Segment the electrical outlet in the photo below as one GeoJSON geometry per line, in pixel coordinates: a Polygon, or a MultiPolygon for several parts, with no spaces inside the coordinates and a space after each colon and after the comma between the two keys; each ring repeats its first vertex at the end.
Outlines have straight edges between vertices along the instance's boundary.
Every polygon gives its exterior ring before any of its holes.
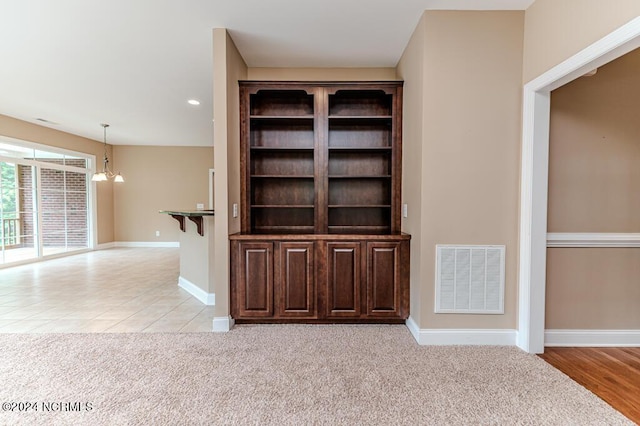
{"type": "Polygon", "coordinates": [[[408,217],[408,204],[403,204],[403,217],[406,218],[408,217]]]}
{"type": "Polygon", "coordinates": [[[160,235],[160,231],[157,230],[155,233],[156,237],[159,237],[160,235]]]}
{"type": "Polygon", "coordinates": [[[196,209],[199,210],[204,210],[204,204],[202,203],[197,203],[196,205],[196,209]]]}
{"type": "Polygon", "coordinates": [[[232,207],[232,214],[234,218],[238,217],[238,204],[236,203],[234,203],[232,207]]]}

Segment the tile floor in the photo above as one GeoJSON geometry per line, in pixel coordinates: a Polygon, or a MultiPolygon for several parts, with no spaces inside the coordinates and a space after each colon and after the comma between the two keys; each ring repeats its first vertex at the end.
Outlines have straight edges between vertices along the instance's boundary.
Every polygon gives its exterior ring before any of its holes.
{"type": "Polygon", "coordinates": [[[114,248],[55,259],[33,264],[0,269],[0,333],[108,332],[205,332],[212,330],[213,307],[205,305],[177,286],[179,271],[179,248],[114,248]]]}

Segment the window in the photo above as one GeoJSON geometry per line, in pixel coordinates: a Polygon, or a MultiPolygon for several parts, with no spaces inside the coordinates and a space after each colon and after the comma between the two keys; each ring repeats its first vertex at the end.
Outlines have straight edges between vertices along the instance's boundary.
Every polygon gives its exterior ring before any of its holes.
{"type": "Polygon", "coordinates": [[[88,248],[92,247],[92,216],[89,202],[91,197],[89,181],[92,156],[46,147],[6,138],[0,138],[0,221],[0,266],[88,248]]]}

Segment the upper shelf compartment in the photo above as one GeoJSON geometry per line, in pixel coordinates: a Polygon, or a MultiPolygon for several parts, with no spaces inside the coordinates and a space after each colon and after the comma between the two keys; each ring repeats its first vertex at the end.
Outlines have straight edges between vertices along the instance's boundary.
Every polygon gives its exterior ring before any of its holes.
{"type": "Polygon", "coordinates": [[[295,121],[287,120],[252,120],[250,128],[250,144],[251,148],[274,149],[314,149],[314,125],[313,120],[299,120],[295,121]]]}
{"type": "Polygon", "coordinates": [[[256,93],[251,95],[250,106],[250,117],[255,118],[260,116],[271,117],[304,117],[313,118],[314,112],[314,96],[303,90],[261,90],[256,93]]]}
{"type": "Polygon", "coordinates": [[[402,165],[401,131],[402,121],[402,81],[343,82],[339,81],[312,82],[302,81],[240,81],[240,144],[241,232],[247,234],[256,233],[289,234],[294,233],[399,234],[401,230],[400,204],[402,165]]]}
{"type": "Polygon", "coordinates": [[[329,96],[329,118],[349,117],[353,118],[368,117],[377,117],[386,118],[392,116],[393,97],[381,90],[339,90],[334,94],[329,96]]]}

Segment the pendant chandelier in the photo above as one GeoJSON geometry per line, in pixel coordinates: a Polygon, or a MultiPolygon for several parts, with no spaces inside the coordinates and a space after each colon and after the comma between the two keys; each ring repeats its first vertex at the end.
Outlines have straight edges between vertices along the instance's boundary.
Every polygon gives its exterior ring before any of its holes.
{"type": "Polygon", "coordinates": [[[97,182],[102,181],[106,181],[113,178],[114,182],[120,183],[124,182],[124,179],[120,173],[115,174],[110,170],[108,165],[109,161],[107,153],[106,130],[109,124],[101,123],[102,128],[103,126],[104,140],[104,149],[103,168],[101,172],[97,172],[93,175],[92,180],[97,182]]]}

